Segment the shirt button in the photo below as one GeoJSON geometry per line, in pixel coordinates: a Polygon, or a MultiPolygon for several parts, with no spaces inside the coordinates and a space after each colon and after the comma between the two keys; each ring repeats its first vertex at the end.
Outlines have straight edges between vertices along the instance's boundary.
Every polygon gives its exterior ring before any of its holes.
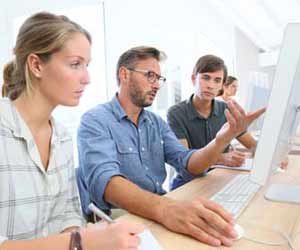
{"type": "Polygon", "coordinates": [[[147,167],[144,168],[147,170],[149,170],[149,168],[147,167]]]}
{"type": "Polygon", "coordinates": [[[156,185],[159,186],[159,182],[157,180],[156,185]]]}
{"type": "Polygon", "coordinates": [[[133,150],[130,146],[129,149],[129,151],[132,151],[133,150]]]}
{"type": "Polygon", "coordinates": [[[145,151],[144,147],[142,147],[142,151],[145,151]]]}

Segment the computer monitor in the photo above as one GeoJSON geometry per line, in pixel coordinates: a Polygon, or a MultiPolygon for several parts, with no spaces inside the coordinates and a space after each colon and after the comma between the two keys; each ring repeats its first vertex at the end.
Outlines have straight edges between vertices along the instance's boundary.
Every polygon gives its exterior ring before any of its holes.
{"type": "MultiPolygon", "coordinates": [[[[252,88],[252,96],[250,101],[248,110],[256,110],[260,108],[261,107],[265,107],[267,106],[270,94],[270,88],[268,88],[265,86],[253,85],[252,88]]],[[[250,131],[254,131],[256,132],[261,130],[263,125],[264,117],[264,115],[261,116],[253,122],[249,128],[250,131]]]]}
{"type": "MultiPolygon", "coordinates": [[[[247,96],[245,104],[245,109],[248,110],[256,110],[262,107],[266,107],[267,106],[270,93],[270,85],[269,81],[270,77],[268,73],[257,71],[250,71],[249,74],[249,80],[246,82],[247,86],[247,96]]],[[[253,121],[251,125],[249,126],[248,131],[253,132],[255,132],[259,134],[259,132],[262,128],[264,117],[264,115],[262,115],[254,121],[253,121]]]]}
{"type": "MultiPolygon", "coordinates": [[[[261,185],[265,185],[269,177],[285,158],[290,150],[292,139],[296,132],[297,124],[299,123],[300,91],[300,23],[287,24],[284,36],[276,69],[274,80],[268,103],[263,125],[254,158],[253,162],[253,166],[250,177],[251,180],[261,185]]],[[[280,201],[295,202],[300,203],[300,186],[271,185],[266,194],[266,198],[280,201]]]]}

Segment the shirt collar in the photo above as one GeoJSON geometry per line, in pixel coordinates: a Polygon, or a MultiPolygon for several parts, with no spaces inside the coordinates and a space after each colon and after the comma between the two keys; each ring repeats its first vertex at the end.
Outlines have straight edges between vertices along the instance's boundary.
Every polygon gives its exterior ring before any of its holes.
{"type": "MultiPolygon", "coordinates": [[[[188,119],[191,120],[196,119],[194,118],[206,119],[198,113],[193,104],[192,101],[194,94],[186,101],[188,107],[187,112],[188,119]]],[[[216,116],[218,116],[222,114],[222,110],[221,109],[219,104],[218,106],[218,102],[213,99],[212,102],[212,111],[209,117],[216,116]]]]}
{"type": "Polygon", "coordinates": [[[118,96],[117,92],[112,99],[110,103],[112,110],[112,111],[117,119],[119,121],[120,121],[125,118],[127,117],[127,115],[124,110],[119,101],[117,96],[118,96]]]}
{"type": "MultiPolygon", "coordinates": [[[[128,117],[128,116],[123,108],[120,103],[118,98],[118,94],[116,93],[112,99],[110,103],[112,108],[112,111],[119,122],[123,119],[128,117]]],[[[146,120],[151,120],[147,111],[143,109],[142,110],[140,114],[139,119],[140,122],[146,120]]]]}
{"type": "Polygon", "coordinates": [[[32,135],[28,127],[10,100],[6,98],[5,98],[1,100],[0,118],[3,125],[4,126],[10,130],[11,130],[14,135],[14,136],[28,140],[32,139],[32,135]]]}
{"type": "Polygon", "coordinates": [[[224,109],[222,109],[220,103],[224,103],[214,99],[212,100],[213,106],[213,114],[214,116],[218,116],[223,115],[224,111],[224,109]]]}
{"type": "MultiPolygon", "coordinates": [[[[0,114],[0,118],[3,125],[4,126],[11,130],[13,134],[17,137],[26,139],[28,141],[33,139],[31,132],[27,125],[15,107],[12,103],[8,98],[2,98],[4,99],[0,100],[1,105],[0,114]]],[[[52,126],[53,131],[52,136],[53,136],[52,141],[54,142],[67,140],[71,138],[71,135],[64,129],[60,128],[60,126],[55,120],[52,116],[50,119],[52,126]]]]}
{"type": "Polygon", "coordinates": [[[51,116],[50,119],[50,121],[52,125],[52,131],[53,129],[52,136],[53,136],[52,143],[55,144],[59,141],[61,142],[66,141],[72,139],[72,136],[68,130],[58,122],[51,116]]]}

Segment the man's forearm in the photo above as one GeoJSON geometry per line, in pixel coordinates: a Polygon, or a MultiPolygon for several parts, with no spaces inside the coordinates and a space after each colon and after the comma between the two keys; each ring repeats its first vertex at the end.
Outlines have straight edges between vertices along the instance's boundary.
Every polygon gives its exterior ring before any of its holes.
{"type": "Polygon", "coordinates": [[[222,153],[230,142],[231,141],[228,141],[217,139],[212,140],[208,145],[203,148],[199,149],[195,152],[192,155],[189,160],[187,169],[191,174],[198,175],[205,171],[205,170],[218,161],[222,153]]]}
{"type": "Polygon", "coordinates": [[[168,198],[143,190],[133,183],[120,176],[116,176],[111,179],[106,188],[104,196],[105,200],[110,203],[117,207],[124,209],[132,213],[161,223],[163,215],[162,212],[162,207],[171,201],[168,198]]]}

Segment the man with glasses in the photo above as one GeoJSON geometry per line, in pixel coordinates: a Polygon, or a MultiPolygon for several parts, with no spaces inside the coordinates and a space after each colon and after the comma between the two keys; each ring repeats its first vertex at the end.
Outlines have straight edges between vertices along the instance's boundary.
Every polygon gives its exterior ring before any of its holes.
{"type": "Polygon", "coordinates": [[[229,122],[220,131],[215,140],[203,149],[199,150],[189,150],[180,143],[165,121],[157,115],[144,109],[152,104],[159,89],[166,79],[161,75],[159,62],[165,58],[164,53],[152,47],[135,47],[122,54],[118,61],[116,74],[119,87],[119,91],[110,102],[97,106],[86,113],[82,118],[78,133],[79,166],[78,173],[78,181],[84,215],[89,219],[91,214],[87,206],[92,201],[105,212],[115,207],[122,208],[130,212],[153,220],[173,231],[191,236],[205,243],[215,246],[225,245],[230,246],[236,234],[233,228],[233,218],[217,204],[200,197],[192,201],[177,201],[160,195],[166,193],[162,186],[166,176],[165,162],[171,165],[186,179],[203,173],[203,166],[212,164],[233,138],[246,129],[249,124],[264,111],[260,110],[247,116],[240,106],[233,102],[228,104],[226,115],[229,122]]]}
{"type": "Polygon", "coordinates": [[[166,82],[166,78],[157,74],[156,73],[152,71],[134,68],[128,67],[127,69],[131,71],[132,71],[136,72],[141,73],[146,77],[147,77],[149,83],[153,84],[158,81],[160,86],[160,87],[166,82]]]}

